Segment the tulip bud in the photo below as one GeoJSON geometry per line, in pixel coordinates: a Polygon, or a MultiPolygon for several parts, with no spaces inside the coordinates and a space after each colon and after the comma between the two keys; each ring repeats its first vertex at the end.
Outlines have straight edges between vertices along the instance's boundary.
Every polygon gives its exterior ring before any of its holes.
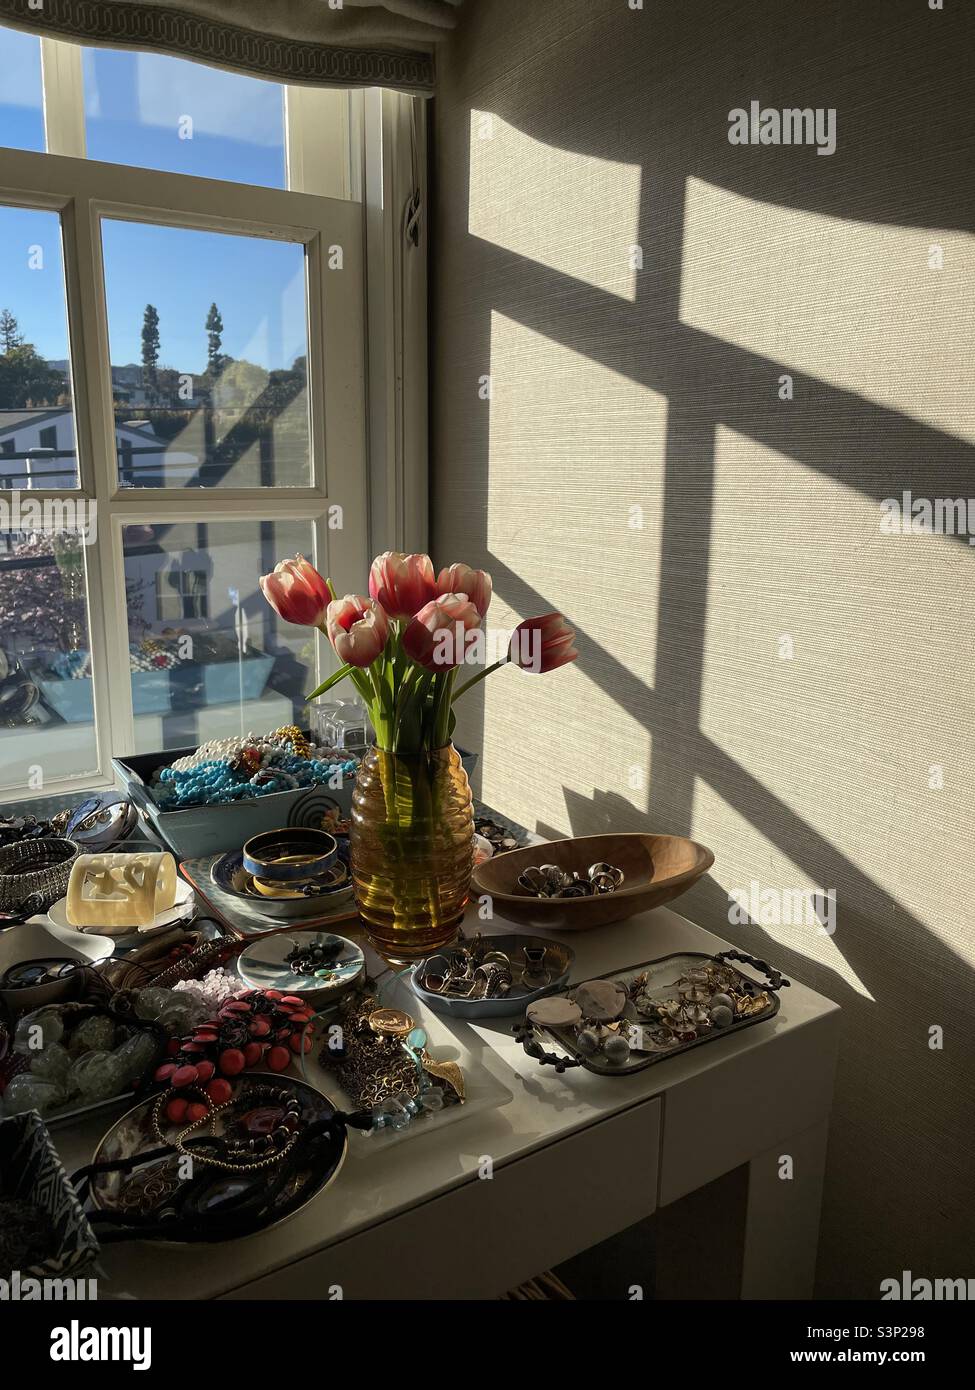
{"type": "Polygon", "coordinates": [[[576,660],[578,653],[574,646],[575,632],[568,625],[561,614],[554,612],[538,617],[526,619],[515,628],[509,647],[509,658],[511,662],[532,673],[544,673],[576,660]]]}
{"type": "Polygon", "coordinates": [[[465,593],[449,593],[431,600],[418,612],[403,633],[403,649],[412,660],[432,671],[446,671],[464,663],[467,633],[480,630],[481,615],[465,593]]]}
{"type": "Polygon", "coordinates": [[[278,563],[271,574],[260,577],[259,583],[264,596],[281,618],[296,625],[321,627],[330,598],[326,581],[310,563],[300,555],[278,563]]]}
{"type": "Polygon", "coordinates": [[[381,605],[389,618],[411,618],[436,595],[433,567],[429,556],[386,551],[374,560],[370,570],[369,591],[372,598],[381,605]]]}
{"type": "Polygon", "coordinates": [[[463,563],[457,562],[441,570],[436,582],[437,594],[458,593],[466,594],[477,609],[482,619],[486,616],[492,594],[492,581],[490,575],[481,570],[475,570],[463,563]]]}
{"type": "Polygon", "coordinates": [[[382,608],[370,598],[358,595],[347,595],[328,604],[325,630],[341,662],[358,667],[368,667],[385,648],[388,635],[388,619],[382,608]]]}

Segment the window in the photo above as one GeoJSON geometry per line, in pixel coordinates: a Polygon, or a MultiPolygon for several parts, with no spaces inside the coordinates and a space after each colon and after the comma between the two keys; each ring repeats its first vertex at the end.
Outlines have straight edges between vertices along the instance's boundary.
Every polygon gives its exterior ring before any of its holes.
{"type": "Polygon", "coordinates": [[[0,131],[4,145],[22,149],[40,151],[45,150],[40,39],[34,36],[10,29],[0,29],[0,71],[3,75],[3,83],[0,89],[0,131]]]}
{"type": "Polygon", "coordinates": [[[74,488],[78,484],[69,362],[67,309],[61,222],[57,212],[0,204],[0,431],[9,454],[19,462],[13,486],[21,488],[53,487],[74,488]],[[58,454],[58,420],[62,421],[63,450],[58,454]]]}
{"type": "Polygon", "coordinates": [[[307,313],[304,245],[207,231],[105,219],[102,232],[116,429],[120,449],[126,449],[124,487],[308,487],[312,481],[307,385],[307,313]],[[147,359],[146,332],[150,333],[151,350],[147,359]]]}
{"type": "Polygon", "coordinates": [[[279,188],[286,187],[284,90],[279,85],[155,53],[92,49],[82,55],[87,156],[100,160],[279,188]]]}
{"type": "MultiPolygon", "coordinates": [[[[156,572],[156,617],[161,622],[181,622],[185,619],[205,619],[209,616],[207,591],[208,570],[161,569],[156,572]]],[[[134,615],[130,613],[130,628],[132,627],[134,615]]]]}
{"type": "MultiPolygon", "coordinates": [[[[330,660],[314,632],[282,623],[260,594],[258,581],[278,560],[300,551],[343,577],[366,572],[362,208],[353,198],[347,120],[331,160],[311,160],[324,123],[308,92],[292,108],[287,88],[158,55],[82,50],[47,39],[39,40],[0,29],[0,55],[15,76],[0,95],[0,623],[0,800],[112,783],[112,756],[193,746],[207,738],[305,721],[304,698],[330,660]],[[347,168],[338,197],[289,188],[300,149],[303,189],[312,169],[347,168]]],[[[348,94],[329,92],[322,100],[348,103],[348,94]]]]}

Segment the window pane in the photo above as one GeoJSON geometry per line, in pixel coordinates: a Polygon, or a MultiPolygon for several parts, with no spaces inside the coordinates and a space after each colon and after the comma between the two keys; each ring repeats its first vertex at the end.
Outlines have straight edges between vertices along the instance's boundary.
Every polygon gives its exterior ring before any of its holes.
{"type": "Polygon", "coordinates": [[[86,591],[81,532],[19,530],[11,519],[9,499],[0,499],[0,788],[37,791],[51,781],[93,772],[97,764],[94,724],[86,591]]]}
{"type": "Polygon", "coordinates": [[[38,151],[45,151],[40,44],[38,36],[0,27],[0,71],[3,75],[0,91],[0,144],[10,147],[38,151]]]}
{"type": "Polygon", "coordinates": [[[88,49],[83,55],[87,148],[89,158],[168,171],[281,188],[285,187],[285,148],[283,86],[160,54],[88,49]]]}
{"type": "Polygon", "coordinates": [[[77,462],[68,359],[68,338],[60,223],[57,213],[0,206],[0,489],[72,488],[78,485],[77,462]]]}
{"type": "Polygon", "coordinates": [[[120,484],[124,487],[291,487],[311,484],[306,358],[305,252],[300,244],[211,232],[105,220],[102,229],[120,484]]]}
{"type": "Polygon", "coordinates": [[[312,524],[307,521],[133,524],[124,528],[123,545],[129,617],[130,663],[137,752],[195,746],[208,738],[267,731],[283,725],[308,722],[304,698],[314,685],[316,631],[283,623],[262,596],[257,580],[285,555],[312,554],[312,524]]]}

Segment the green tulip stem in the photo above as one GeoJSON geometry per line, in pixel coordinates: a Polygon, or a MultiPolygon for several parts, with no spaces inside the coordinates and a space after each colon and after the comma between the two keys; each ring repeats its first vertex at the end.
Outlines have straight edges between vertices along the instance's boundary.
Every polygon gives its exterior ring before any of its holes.
{"type": "Polygon", "coordinates": [[[506,656],[491,665],[486,667],[476,675],[466,682],[458,689],[454,692],[451,698],[451,704],[468,690],[500,667],[508,663],[510,658],[506,656]]]}

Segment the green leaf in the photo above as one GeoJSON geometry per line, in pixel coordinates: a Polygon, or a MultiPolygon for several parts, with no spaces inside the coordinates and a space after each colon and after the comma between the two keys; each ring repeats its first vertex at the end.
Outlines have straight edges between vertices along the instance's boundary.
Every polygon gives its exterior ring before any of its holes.
{"type": "Polygon", "coordinates": [[[306,702],[310,702],[326,692],[334,685],[347,676],[351,674],[354,668],[350,664],[346,664],[328,678],[305,698],[306,702]]]}

